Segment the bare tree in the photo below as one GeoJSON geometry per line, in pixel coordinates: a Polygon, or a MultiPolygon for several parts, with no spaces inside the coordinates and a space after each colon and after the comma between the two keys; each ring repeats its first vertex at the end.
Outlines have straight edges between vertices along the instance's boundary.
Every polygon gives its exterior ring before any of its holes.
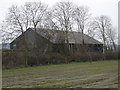
{"type": "Polygon", "coordinates": [[[47,29],[58,30],[59,29],[57,25],[55,19],[54,21],[53,10],[49,9],[51,10],[47,10],[46,15],[45,13],[44,17],[41,27],[45,28],[43,29],[47,29]]]}
{"type": "Polygon", "coordinates": [[[9,12],[7,17],[5,21],[6,21],[7,25],[9,24],[8,28],[9,26],[9,28],[14,30],[15,31],[20,31],[22,34],[24,32],[24,28],[23,25],[24,27],[23,22],[23,17],[21,11],[17,6],[13,5],[9,8],[9,12]]]}
{"type": "MultiPolygon", "coordinates": [[[[47,5],[44,4],[40,2],[29,2],[25,4],[25,6],[24,6],[24,11],[27,19],[26,20],[28,19],[29,16],[29,19],[31,19],[29,20],[30,21],[30,25],[33,26],[34,30],[36,31],[37,26],[40,25],[40,23],[42,22],[44,15],[46,14],[46,10],[47,10],[47,5]],[[28,16],[28,15],[30,15],[28,16]]],[[[27,21],[28,22],[28,21],[27,21]]],[[[28,24],[27,25],[28,25],[28,24]]]]}
{"type": "Polygon", "coordinates": [[[78,32],[81,32],[82,34],[81,39],[82,37],[82,44],[84,44],[84,35],[83,35],[86,28],[88,24],[88,20],[90,19],[89,9],[88,8],[83,6],[78,6],[80,7],[76,7],[73,14],[74,19],[77,24],[78,28],[78,32]]]}
{"type": "Polygon", "coordinates": [[[112,48],[115,52],[116,50],[116,45],[117,39],[118,37],[116,31],[117,31],[114,27],[110,27],[112,28],[109,28],[106,34],[107,36],[108,47],[111,46],[112,46],[111,50],[112,48]]]}
{"type": "Polygon", "coordinates": [[[19,35],[22,33],[21,30],[18,30],[16,28],[14,28],[14,25],[13,26],[9,25],[9,23],[6,23],[4,20],[3,23],[1,24],[0,30],[1,30],[1,36],[2,36],[2,43],[9,43],[16,38],[19,35]],[[13,28],[14,28],[14,29],[13,28]]]}
{"type": "Polygon", "coordinates": [[[13,36],[11,37],[12,39],[14,35],[15,36],[17,36],[21,34],[29,28],[27,27],[33,27],[35,31],[37,27],[42,21],[47,9],[47,5],[44,4],[40,2],[29,2],[27,3],[23,6],[19,7],[15,5],[13,5],[9,8],[9,12],[8,13],[5,21],[4,22],[5,25],[2,26],[2,29],[1,29],[4,34],[2,35],[7,38],[8,38],[9,35],[9,40],[10,40],[10,36],[13,36]]]}
{"type": "Polygon", "coordinates": [[[12,5],[9,9],[8,13],[3,25],[2,24],[2,28],[1,26],[3,40],[4,42],[7,41],[11,40],[11,41],[19,35],[23,33],[25,30],[26,29],[28,28],[28,18],[26,18],[27,15],[28,14],[23,11],[22,10],[22,9],[17,7],[16,5],[12,5]]]}
{"type": "Polygon", "coordinates": [[[59,29],[64,31],[65,33],[65,40],[69,48],[69,38],[68,40],[69,36],[68,38],[68,33],[71,29],[72,30],[73,17],[72,19],[74,5],[70,2],[61,2],[57,3],[53,11],[54,19],[54,23],[55,21],[59,29]]]}
{"type": "Polygon", "coordinates": [[[93,28],[95,31],[96,29],[96,33],[99,39],[100,38],[102,40],[103,44],[103,53],[105,53],[105,51],[107,48],[106,49],[107,42],[108,38],[107,40],[108,36],[108,33],[107,33],[110,29],[112,25],[111,20],[108,16],[99,16],[101,17],[96,17],[94,21],[92,22],[93,28]]]}

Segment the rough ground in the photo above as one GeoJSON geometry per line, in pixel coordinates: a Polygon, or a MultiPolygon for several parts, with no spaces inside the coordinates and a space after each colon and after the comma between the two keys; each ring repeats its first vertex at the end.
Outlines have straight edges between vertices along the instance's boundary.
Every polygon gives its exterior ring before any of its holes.
{"type": "Polygon", "coordinates": [[[19,68],[9,69],[3,70],[3,88],[36,88],[60,88],[64,87],[69,88],[117,88],[118,86],[118,61],[116,60],[112,60],[110,61],[104,61],[88,62],[63,64],[55,65],[38,66],[23,68],[19,68]]]}

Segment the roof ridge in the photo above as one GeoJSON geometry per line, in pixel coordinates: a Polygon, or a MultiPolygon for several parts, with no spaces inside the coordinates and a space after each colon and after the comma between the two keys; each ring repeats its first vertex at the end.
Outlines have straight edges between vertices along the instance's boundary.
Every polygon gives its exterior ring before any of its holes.
{"type": "MultiPolygon", "coordinates": [[[[43,31],[43,30],[47,32],[48,31],[47,35],[48,34],[51,34],[52,35],[53,34],[53,40],[55,38],[57,37],[55,35],[54,37],[55,34],[57,35],[64,35],[60,32],[64,32],[63,33],[66,31],[60,30],[50,29],[40,28],[36,28],[36,32],[39,34],[40,34],[45,37],[44,34],[44,32],[39,32],[42,31],[43,31]],[[54,33],[54,32],[52,32],[50,31],[55,31],[55,32],[56,33],[54,34],[52,33],[54,33]],[[39,30],[40,30],[41,31],[39,31],[39,30]],[[59,33],[61,34],[58,34],[59,33]]],[[[91,43],[98,44],[103,44],[103,43],[92,37],[84,33],[83,34],[85,37],[84,36],[85,40],[89,40],[84,42],[90,43],[93,44],[91,43]],[[91,42],[91,40],[92,40],[92,41],[91,42]]],[[[74,34],[76,39],[78,39],[78,43],[81,43],[80,38],[78,36],[82,34],[82,32],[74,31],[69,31],[69,34],[68,32],[70,39],[74,38],[71,34],[73,33],[74,34]]],[[[74,39],[73,41],[72,39],[71,41],[75,43],[74,39]]],[[[31,28],[32,30],[34,29],[32,28],[31,28]]]]}

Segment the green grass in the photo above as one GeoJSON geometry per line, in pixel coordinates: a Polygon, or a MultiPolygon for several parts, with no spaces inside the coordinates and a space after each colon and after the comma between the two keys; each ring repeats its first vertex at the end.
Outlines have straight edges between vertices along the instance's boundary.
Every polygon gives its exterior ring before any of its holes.
{"type": "Polygon", "coordinates": [[[109,88],[117,88],[118,82],[118,61],[116,60],[111,60],[109,61],[105,61],[87,62],[82,62],[65,64],[49,65],[42,66],[26,67],[21,67],[9,69],[4,69],[2,73],[3,73],[3,88],[17,88],[21,87],[26,88],[64,88],[62,87],[73,88],[95,88],[93,87],[102,88],[106,87],[109,88]]]}

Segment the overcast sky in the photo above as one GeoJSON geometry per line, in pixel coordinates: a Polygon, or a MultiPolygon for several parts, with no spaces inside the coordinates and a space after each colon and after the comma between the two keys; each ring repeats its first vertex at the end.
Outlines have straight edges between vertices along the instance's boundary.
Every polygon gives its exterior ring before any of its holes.
{"type": "MultiPolygon", "coordinates": [[[[117,27],[118,25],[118,1],[120,0],[67,0],[68,1],[70,1],[78,5],[82,5],[87,6],[89,7],[90,11],[94,17],[95,16],[106,15],[110,17],[112,19],[113,25],[117,27]]],[[[26,2],[31,2],[38,1],[36,2],[40,1],[47,4],[51,7],[54,5],[55,5],[56,2],[62,1],[66,1],[66,0],[2,0],[0,2],[0,23],[4,20],[7,12],[8,12],[8,8],[12,6],[10,5],[16,4],[14,5],[19,5],[19,6],[24,4],[26,2]]]]}
{"type": "MultiPolygon", "coordinates": [[[[57,3],[55,2],[65,1],[69,1],[75,3],[76,5],[80,5],[89,7],[90,11],[92,15],[92,16],[97,17],[95,16],[105,15],[109,16],[112,20],[113,25],[116,27],[118,27],[118,1],[120,0],[0,0],[0,26],[1,24],[1,23],[5,18],[8,11],[8,8],[12,6],[10,5],[14,5],[12,4],[20,6],[25,4],[25,2],[38,2],[40,1],[46,4],[51,7],[55,5],[57,3]]],[[[1,43],[1,39],[0,37],[0,41],[1,43]]],[[[1,34],[0,36],[1,38],[1,34]]]]}

